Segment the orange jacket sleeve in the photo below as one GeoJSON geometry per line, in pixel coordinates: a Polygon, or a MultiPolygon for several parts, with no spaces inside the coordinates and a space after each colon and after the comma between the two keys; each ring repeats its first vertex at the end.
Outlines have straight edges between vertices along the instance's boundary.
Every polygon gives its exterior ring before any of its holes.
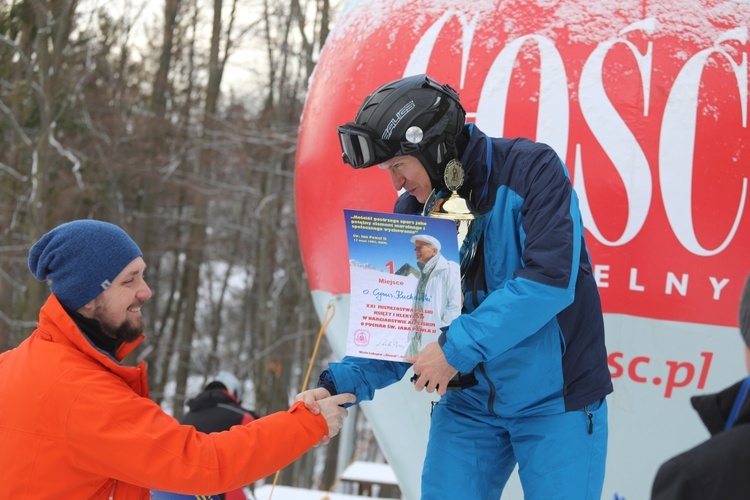
{"type": "Polygon", "coordinates": [[[302,403],[295,403],[288,411],[276,413],[220,433],[202,434],[191,426],[181,425],[151,400],[137,395],[124,383],[113,386],[111,378],[105,384],[98,381],[104,374],[88,373],[92,380],[82,383],[80,376],[75,390],[79,391],[66,416],[66,438],[72,462],[83,469],[138,485],[177,493],[212,494],[243,486],[267,476],[291,463],[320,441],[329,432],[323,416],[311,414],[302,403]]]}

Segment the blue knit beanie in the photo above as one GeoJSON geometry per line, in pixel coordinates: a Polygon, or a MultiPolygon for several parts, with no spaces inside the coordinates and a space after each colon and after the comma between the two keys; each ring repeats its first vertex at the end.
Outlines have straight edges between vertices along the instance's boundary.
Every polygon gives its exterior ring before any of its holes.
{"type": "Polygon", "coordinates": [[[63,305],[70,309],[76,310],[90,302],[106,289],[120,272],[137,257],[142,257],[142,252],[133,240],[119,227],[110,223],[94,220],[76,220],[58,226],[40,238],[30,249],[28,264],[30,270],[38,281],[51,280],[51,290],[63,305]]]}

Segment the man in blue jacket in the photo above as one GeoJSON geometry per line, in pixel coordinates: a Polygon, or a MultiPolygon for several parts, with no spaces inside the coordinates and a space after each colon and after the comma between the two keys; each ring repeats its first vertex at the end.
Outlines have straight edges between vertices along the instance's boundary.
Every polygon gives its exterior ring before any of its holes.
{"type": "Polygon", "coordinates": [[[422,480],[422,497],[429,500],[462,498],[497,500],[517,463],[525,499],[601,499],[608,433],[606,395],[613,391],[607,360],[601,304],[584,239],[584,230],[578,204],[565,165],[549,146],[524,139],[490,138],[472,124],[465,124],[465,114],[456,91],[422,74],[397,80],[375,90],[362,104],[354,121],[338,127],[344,161],[356,169],[376,165],[389,173],[394,189],[402,192],[394,211],[419,214],[433,191],[446,191],[445,166],[458,159],[466,176],[457,193],[471,202],[484,217],[484,230],[474,261],[465,273],[463,310],[438,340],[404,363],[349,357],[322,372],[317,388],[297,396],[312,408],[315,400],[339,392],[354,392],[358,402],[372,399],[375,391],[401,379],[411,365],[414,369],[416,390],[437,391],[442,397],[433,412],[422,480]]]}

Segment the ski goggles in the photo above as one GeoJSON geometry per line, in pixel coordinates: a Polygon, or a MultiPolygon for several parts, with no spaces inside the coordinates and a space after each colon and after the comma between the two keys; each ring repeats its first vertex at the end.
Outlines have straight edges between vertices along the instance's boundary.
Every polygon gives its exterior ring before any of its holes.
{"type": "Polygon", "coordinates": [[[356,169],[369,167],[381,163],[389,158],[386,149],[382,143],[374,134],[370,129],[350,122],[337,128],[342,151],[342,155],[343,161],[356,169]]]}

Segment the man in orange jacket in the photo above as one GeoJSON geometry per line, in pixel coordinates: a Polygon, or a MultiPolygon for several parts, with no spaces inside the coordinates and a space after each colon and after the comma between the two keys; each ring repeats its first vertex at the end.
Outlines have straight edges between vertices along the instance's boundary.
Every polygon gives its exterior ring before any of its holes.
{"type": "Polygon", "coordinates": [[[60,225],[42,237],[30,250],[29,269],[39,281],[50,280],[52,293],[40,311],[37,329],[17,348],[0,354],[0,489],[6,498],[22,499],[53,498],[146,500],[151,488],[179,493],[207,495],[236,488],[267,476],[291,463],[320,442],[326,443],[338,433],[347,411],[339,405],[354,402],[354,396],[348,393],[323,400],[316,415],[297,402],[287,412],[279,412],[221,433],[205,434],[188,425],[181,425],[149,399],[145,364],[126,366],[120,361],[143,340],[141,307],[152,294],[144,279],[145,264],[140,249],[122,229],[109,223],[91,220],[79,220],[60,225]]]}

